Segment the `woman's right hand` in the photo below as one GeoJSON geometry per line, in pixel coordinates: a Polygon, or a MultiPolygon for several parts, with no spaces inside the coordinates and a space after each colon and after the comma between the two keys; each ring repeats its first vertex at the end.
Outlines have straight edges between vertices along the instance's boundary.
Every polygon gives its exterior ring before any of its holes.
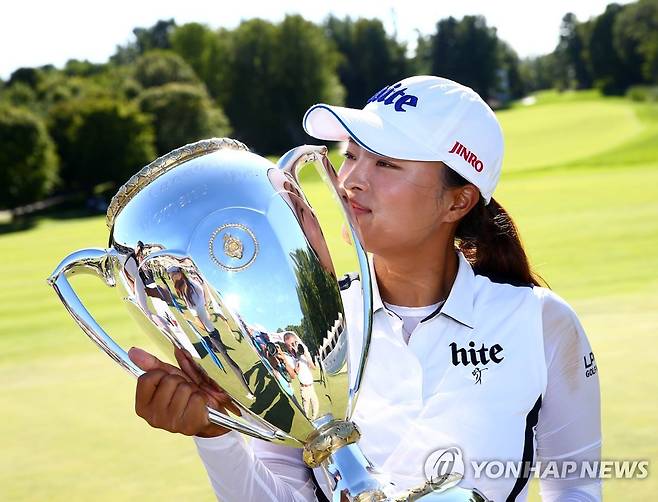
{"type": "Polygon", "coordinates": [[[221,436],[230,430],[212,423],[208,419],[207,406],[224,413],[229,409],[239,415],[238,410],[227,393],[211,380],[184,350],[175,348],[175,357],[181,369],[163,362],[146,351],[133,347],[128,353],[131,360],[145,372],[138,379],[136,391],[135,406],[136,413],[153,427],[190,436],[209,437],[221,436]]]}

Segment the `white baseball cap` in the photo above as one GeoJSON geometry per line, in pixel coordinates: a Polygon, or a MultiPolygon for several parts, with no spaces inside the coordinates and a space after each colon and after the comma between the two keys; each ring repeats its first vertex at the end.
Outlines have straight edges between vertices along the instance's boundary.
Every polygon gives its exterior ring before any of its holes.
{"type": "Polygon", "coordinates": [[[385,87],[371,98],[363,109],[359,109],[321,104],[314,105],[304,114],[303,127],[308,134],[321,140],[342,141],[351,138],[360,145],[375,154],[398,159],[424,161],[441,161],[477,187],[488,204],[500,177],[504,150],[502,129],[494,113],[478,94],[470,88],[448,79],[434,76],[414,76],[385,87]]]}

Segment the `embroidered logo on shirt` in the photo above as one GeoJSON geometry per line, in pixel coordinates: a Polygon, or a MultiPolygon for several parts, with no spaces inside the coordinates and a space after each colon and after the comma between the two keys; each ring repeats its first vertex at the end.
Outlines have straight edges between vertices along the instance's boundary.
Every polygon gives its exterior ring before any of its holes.
{"type": "Polygon", "coordinates": [[[469,348],[459,348],[455,342],[450,343],[452,354],[452,364],[456,366],[461,364],[465,366],[472,364],[475,366],[481,365],[487,365],[490,361],[496,364],[501,363],[505,356],[498,355],[503,351],[503,347],[497,343],[490,348],[486,348],[483,343],[480,348],[476,350],[475,347],[475,342],[471,341],[468,344],[469,348]]]}
{"type": "Polygon", "coordinates": [[[584,361],[585,372],[585,376],[588,377],[595,375],[597,372],[597,366],[596,366],[594,354],[591,351],[588,356],[586,355],[583,357],[584,361]]]}
{"type": "Polygon", "coordinates": [[[479,369],[481,368],[475,368],[472,372],[473,377],[474,375],[475,380],[475,384],[481,384],[482,382],[482,372],[487,370],[489,368],[485,368],[479,369]]]}

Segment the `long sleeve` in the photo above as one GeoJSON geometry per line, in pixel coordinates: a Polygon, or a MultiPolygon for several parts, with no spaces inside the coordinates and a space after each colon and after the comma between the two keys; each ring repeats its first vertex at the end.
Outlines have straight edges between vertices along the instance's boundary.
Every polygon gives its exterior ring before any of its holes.
{"type": "Polygon", "coordinates": [[[217,498],[220,502],[247,501],[279,502],[316,501],[315,486],[310,476],[310,471],[303,462],[300,449],[277,445],[254,439],[247,439],[237,432],[233,431],[216,438],[194,438],[199,453],[217,498]]]}
{"type": "Polygon", "coordinates": [[[600,389],[595,358],[583,328],[572,308],[555,293],[546,289],[543,298],[543,318],[544,346],[548,372],[547,387],[543,400],[536,431],[537,449],[537,459],[544,467],[550,460],[559,463],[567,461],[575,462],[576,471],[561,477],[540,478],[540,489],[543,502],[592,501],[601,501],[601,483],[599,479],[578,475],[583,462],[600,461],[601,446],[600,389]]]}

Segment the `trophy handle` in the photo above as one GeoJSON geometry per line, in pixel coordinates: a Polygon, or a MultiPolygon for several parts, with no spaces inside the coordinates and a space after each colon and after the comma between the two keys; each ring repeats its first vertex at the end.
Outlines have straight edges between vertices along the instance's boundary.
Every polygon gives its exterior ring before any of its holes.
{"type": "Polygon", "coordinates": [[[114,287],[116,283],[111,271],[111,260],[119,259],[115,252],[97,248],[89,248],[74,252],[64,258],[47,280],[48,284],[52,286],[66,309],[87,336],[109,356],[127,371],[137,377],[145,373],[130,360],[127,353],[107,334],[85,307],[68,281],[68,277],[77,274],[83,274],[94,275],[101,278],[109,287],[114,287]]]}
{"type": "MultiPolygon", "coordinates": [[[[77,251],[64,258],[47,280],[48,284],[52,286],[66,309],[87,336],[112,359],[135,377],[141,376],[144,372],[130,360],[126,351],[117,344],[103,329],[85,307],[67,279],[76,274],[87,274],[94,275],[100,278],[110,287],[114,287],[116,282],[112,273],[113,265],[119,261],[119,255],[116,251],[97,248],[89,248],[77,251]]],[[[214,424],[241,432],[250,436],[270,441],[288,439],[287,435],[277,430],[267,429],[235,419],[223,413],[208,407],[209,420],[214,424]]]]}
{"type": "Polygon", "coordinates": [[[343,209],[349,228],[359,264],[363,296],[363,337],[360,358],[357,368],[349,368],[349,358],[348,361],[348,373],[355,375],[350,380],[346,419],[350,417],[355,406],[366,364],[370,344],[372,321],[372,287],[369,262],[366,253],[361,244],[361,239],[350,208],[340,193],[337,174],[328,157],[328,150],[327,146],[307,145],[302,145],[288,151],[277,162],[278,168],[288,175],[299,185],[299,172],[304,165],[311,162],[317,162],[321,168],[319,173],[331,187],[334,195],[343,209]]]}

